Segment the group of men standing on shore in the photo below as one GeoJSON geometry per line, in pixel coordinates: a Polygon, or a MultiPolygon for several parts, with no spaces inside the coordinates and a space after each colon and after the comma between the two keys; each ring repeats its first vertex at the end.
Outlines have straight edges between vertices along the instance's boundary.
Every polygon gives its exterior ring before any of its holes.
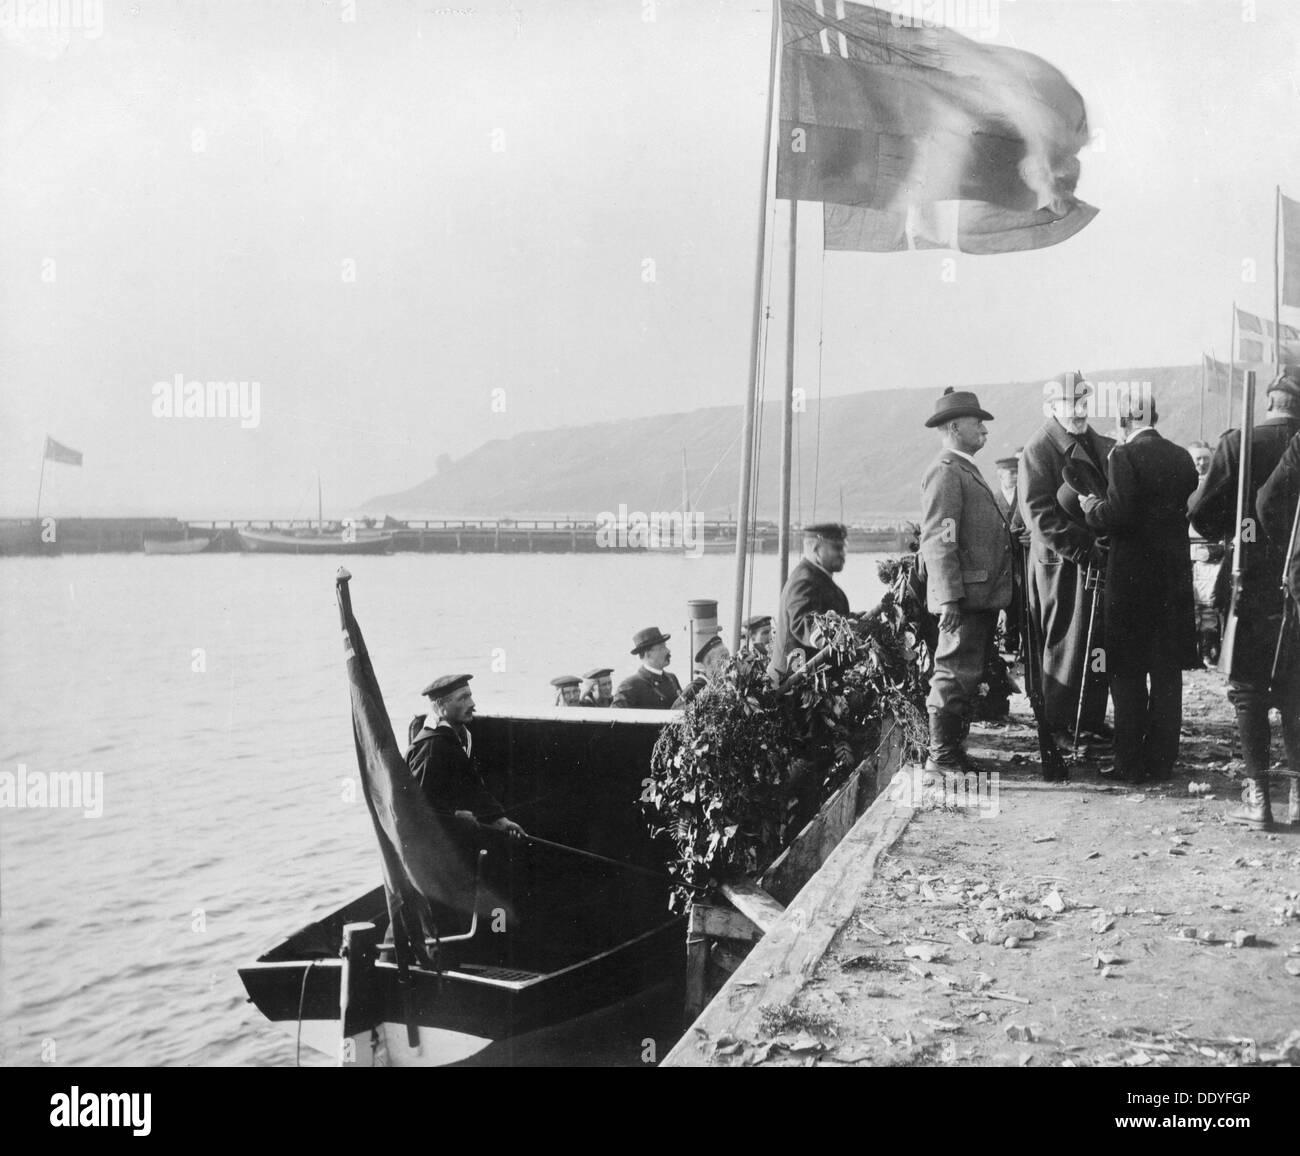
{"type": "MultiPolygon", "coordinates": [[[[1214,450],[1203,478],[1188,451],[1158,434],[1156,401],[1147,391],[1120,398],[1116,440],[1092,430],[1093,388],[1076,372],[1048,382],[1047,420],[1026,444],[1019,458],[1015,503],[989,487],[973,458],[986,442],[988,414],[973,393],[947,390],[925,423],[941,433],[944,448],[923,475],[921,555],[929,608],[940,628],[929,700],[931,769],[972,770],[962,746],[974,700],[989,663],[999,611],[1020,603],[1026,659],[1041,676],[1043,722],[1058,749],[1114,747],[1113,779],[1132,782],[1167,779],[1177,759],[1182,712],[1182,670],[1200,666],[1188,525],[1217,546],[1234,538],[1240,434],[1229,430],[1214,450]],[[1114,730],[1104,723],[1108,696],[1114,700],[1114,730]]],[[[1246,767],[1243,806],[1229,817],[1256,828],[1269,828],[1269,706],[1280,709],[1290,770],[1300,772],[1300,640],[1287,600],[1280,588],[1300,482],[1300,366],[1287,366],[1268,387],[1268,416],[1254,428],[1243,547],[1244,581],[1238,601],[1229,685],[1246,767]]]]}

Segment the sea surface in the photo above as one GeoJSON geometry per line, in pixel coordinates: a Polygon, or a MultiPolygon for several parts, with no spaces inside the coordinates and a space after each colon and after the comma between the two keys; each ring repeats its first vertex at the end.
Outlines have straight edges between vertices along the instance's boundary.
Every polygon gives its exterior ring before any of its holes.
{"type": "MultiPolygon", "coordinates": [[[[353,572],[353,604],[402,747],[409,717],[424,707],[418,690],[439,673],[470,672],[479,706],[516,709],[551,705],[550,677],[604,664],[631,671],[630,636],[653,624],[672,634],[673,669],[685,683],[689,666],[681,631],[689,598],[718,598],[729,636],[733,559],[612,551],[594,555],[419,555],[342,559],[227,554],[185,557],[102,555],[0,559],[0,772],[102,772],[102,815],[73,809],[0,807],[0,1063],[8,1065],[293,1065],[293,1034],[266,1022],[246,998],[235,970],[293,931],[381,882],[377,846],[356,778],[347,684],[333,579],[340,560],[353,572]]],[[[854,554],[840,578],[854,608],[866,608],[880,597],[875,556],[854,554]]],[[[778,593],[776,557],[755,559],[753,612],[774,612],[778,593]]]]}

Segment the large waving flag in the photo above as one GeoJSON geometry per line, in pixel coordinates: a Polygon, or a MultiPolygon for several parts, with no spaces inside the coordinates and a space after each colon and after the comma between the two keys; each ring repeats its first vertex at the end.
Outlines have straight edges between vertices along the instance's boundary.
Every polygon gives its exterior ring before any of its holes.
{"type": "Polygon", "coordinates": [[[969,199],[1023,212],[1049,208],[1059,217],[1071,207],[1080,170],[1077,154],[1089,138],[1083,99],[1056,68],[1034,55],[1016,49],[977,43],[943,26],[923,27],[896,13],[843,0],[788,0],[782,5],[784,42],[777,196],[899,211],[918,203],[969,199]]]}
{"type": "MultiPolygon", "coordinates": [[[[1273,322],[1236,308],[1237,334],[1238,341],[1237,360],[1255,364],[1273,363],[1275,359],[1275,327],[1273,322]]],[[[1300,354],[1300,330],[1285,324],[1281,324],[1281,342],[1283,361],[1294,361],[1300,354]]]]}

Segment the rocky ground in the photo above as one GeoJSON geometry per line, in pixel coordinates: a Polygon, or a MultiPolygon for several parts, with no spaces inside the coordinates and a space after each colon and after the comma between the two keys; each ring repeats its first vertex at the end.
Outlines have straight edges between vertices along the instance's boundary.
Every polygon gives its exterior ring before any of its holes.
{"type": "MultiPolygon", "coordinates": [[[[1106,763],[1085,753],[1062,786],[1038,781],[1034,738],[1023,699],[1008,726],[977,728],[971,746],[996,760],[1001,776],[996,796],[961,810],[932,799],[883,858],[851,917],[796,1000],[764,1011],[764,1037],[736,1047],[740,1063],[904,1065],[1167,1066],[1300,1063],[1300,824],[1263,834],[1225,823],[1224,812],[1239,801],[1240,764],[1233,759],[1231,715],[1220,678],[1195,673],[1186,689],[1184,750],[1174,781],[1144,788],[1108,784],[1099,772],[1106,763]]],[[[1274,810],[1285,820],[1287,784],[1274,787],[1274,810]]]]}

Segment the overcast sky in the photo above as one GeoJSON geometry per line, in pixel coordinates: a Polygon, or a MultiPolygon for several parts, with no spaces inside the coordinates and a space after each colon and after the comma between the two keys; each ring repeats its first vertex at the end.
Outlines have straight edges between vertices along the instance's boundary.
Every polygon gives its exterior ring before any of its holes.
{"type": "MultiPolygon", "coordinates": [[[[84,466],[49,465],[42,508],[54,513],[285,514],[314,511],[316,469],[323,475],[328,515],[427,478],[437,458],[524,430],[740,402],[747,370],[770,18],[764,0],[344,0],[125,1],[71,30],[0,27],[0,514],[31,515],[45,433],[84,453],[84,466]],[[175,379],[259,382],[259,424],[154,416],[154,384],[175,379]]],[[[1300,196],[1300,7],[1291,0],[1001,0],[993,41],[1035,52],[1059,67],[1084,96],[1097,142],[1083,153],[1079,196],[1102,209],[1095,223],[1065,245],[1019,256],[957,258],[955,283],[940,279],[945,253],[820,255],[816,228],[800,232],[800,384],[815,396],[819,378],[824,393],[1041,378],[1061,370],[1194,363],[1212,344],[1225,356],[1232,302],[1272,315],[1273,186],[1300,196]]],[[[777,285],[786,230],[783,205],[775,215],[777,285]]],[[[768,357],[782,366],[780,333],[773,334],[768,357]]]]}

